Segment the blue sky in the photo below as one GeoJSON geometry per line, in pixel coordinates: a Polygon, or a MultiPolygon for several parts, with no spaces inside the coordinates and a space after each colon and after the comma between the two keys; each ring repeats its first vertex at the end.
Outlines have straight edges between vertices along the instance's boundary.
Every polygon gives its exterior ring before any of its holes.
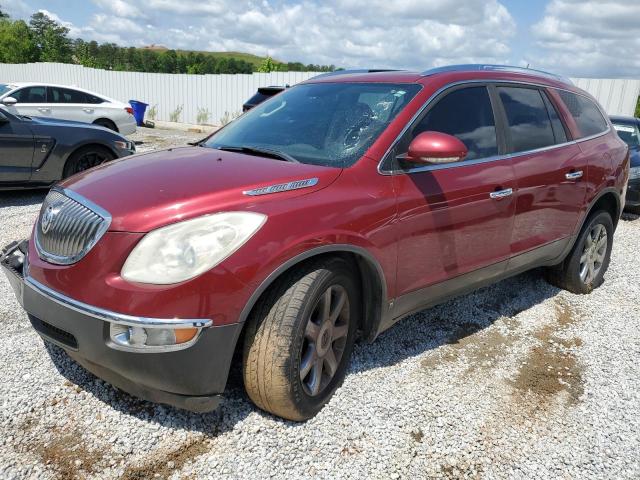
{"type": "Polygon", "coordinates": [[[261,55],[269,54],[281,60],[333,64],[344,67],[388,67],[418,69],[447,64],[475,62],[506,63],[550,70],[570,76],[597,77],[640,77],[640,1],[634,0],[448,0],[165,0],[0,0],[1,6],[15,18],[25,18],[40,9],[69,26],[72,36],[137,46],[154,43],[181,49],[244,51],[261,55]]]}

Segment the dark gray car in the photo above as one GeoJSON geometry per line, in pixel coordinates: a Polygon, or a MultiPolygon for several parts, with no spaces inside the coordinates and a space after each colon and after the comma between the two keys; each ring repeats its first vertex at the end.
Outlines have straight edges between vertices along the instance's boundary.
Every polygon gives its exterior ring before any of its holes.
{"type": "Polygon", "coordinates": [[[105,128],[78,122],[20,116],[16,116],[0,108],[0,189],[12,189],[46,187],[62,179],[110,160],[135,153],[135,144],[122,136],[105,128]]]}

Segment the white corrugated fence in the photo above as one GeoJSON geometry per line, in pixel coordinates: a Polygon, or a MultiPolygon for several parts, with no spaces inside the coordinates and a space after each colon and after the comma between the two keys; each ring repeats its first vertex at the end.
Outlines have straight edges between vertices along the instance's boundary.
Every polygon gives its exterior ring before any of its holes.
{"type": "Polygon", "coordinates": [[[52,63],[31,63],[29,64],[0,64],[0,83],[17,82],[45,82],[80,87],[121,101],[138,100],[157,107],[157,120],[169,121],[171,112],[182,105],[183,109],[179,117],[179,122],[196,123],[199,109],[206,109],[210,115],[207,121],[202,123],[218,124],[226,112],[233,114],[241,112],[243,103],[255,93],[258,87],[274,85],[292,85],[319,74],[315,72],[278,72],[266,73],[202,75],[147,73],[112,71],[88,68],[79,65],[52,63]]]}
{"type": "MultiPolygon", "coordinates": [[[[50,63],[34,63],[30,64],[0,64],[0,83],[14,81],[47,82],[81,87],[122,101],[139,100],[156,107],[158,120],[170,120],[170,113],[182,106],[179,122],[197,123],[199,109],[204,109],[210,114],[204,123],[218,124],[225,113],[232,115],[241,111],[242,104],[261,86],[294,84],[315,76],[319,72],[277,72],[267,73],[204,75],[147,73],[111,71],[88,68],[79,65],[50,63]]],[[[573,78],[574,83],[594,95],[610,115],[633,115],[640,90],[640,80],[618,79],[589,79],[573,78]]]]}

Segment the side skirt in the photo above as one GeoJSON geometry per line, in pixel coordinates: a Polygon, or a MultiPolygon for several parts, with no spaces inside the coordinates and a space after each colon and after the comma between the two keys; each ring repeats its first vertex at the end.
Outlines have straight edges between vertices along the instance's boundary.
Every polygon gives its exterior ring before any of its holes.
{"type": "Polygon", "coordinates": [[[397,298],[391,305],[379,328],[378,335],[409,315],[445,302],[453,298],[470,293],[478,289],[538,267],[555,265],[561,262],[571,250],[577,237],[572,236],[551,243],[511,258],[424,288],[408,293],[397,298]]]}

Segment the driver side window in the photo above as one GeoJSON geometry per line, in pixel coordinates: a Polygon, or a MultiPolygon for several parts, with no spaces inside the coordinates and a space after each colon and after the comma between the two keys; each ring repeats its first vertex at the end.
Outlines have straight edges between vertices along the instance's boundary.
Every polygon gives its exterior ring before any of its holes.
{"type": "Polygon", "coordinates": [[[448,94],[434,105],[412,130],[411,139],[424,131],[436,131],[455,136],[463,142],[469,151],[466,160],[471,160],[498,155],[498,148],[495,122],[488,89],[483,86],[457,89],[448,94]]]}
{"type": "Polygon", "coordinates": [[[46,92],[45,87],[37,86],[31,87],[26,87],[16,91],[10,95],[16,99],[18,103],[27,103],[42,104],[46,103],[46,92]]]}

